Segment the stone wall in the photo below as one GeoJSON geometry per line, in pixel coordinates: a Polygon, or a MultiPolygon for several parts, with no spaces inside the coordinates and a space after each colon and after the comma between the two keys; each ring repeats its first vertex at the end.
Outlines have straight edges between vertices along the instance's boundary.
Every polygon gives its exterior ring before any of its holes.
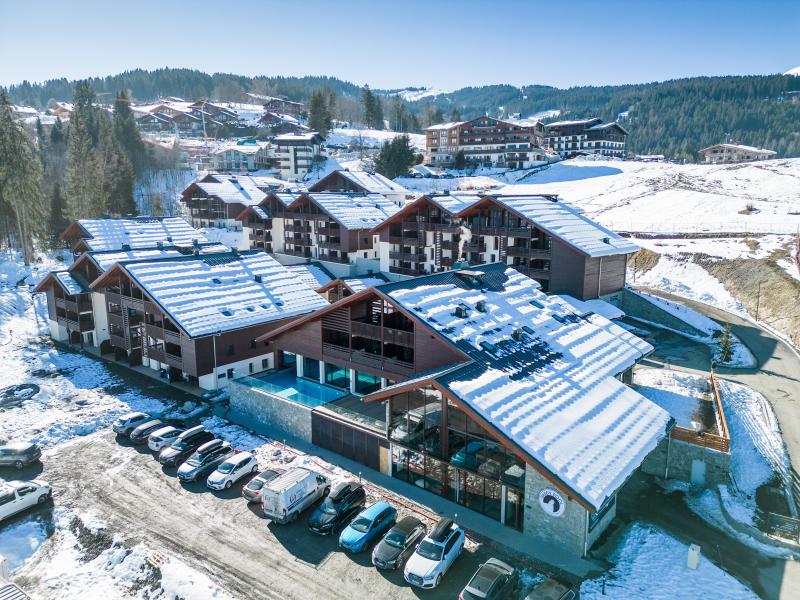
{"type": "Polygon", "coordinates": [[[687,335],[705,337],[705,333],[701,332],[695,328],[632,291],[624,288],[619,294],[613,294],[605,299],[625,312],[627,316],[659,325],[687,335]]]}
{"type": "Polygon", "coordinates": [[[273,436],[277,433],[283,433],[310,443],[312,439],[311,412],[310,408],[234,381],[229,383],[230,402],[229,419],[252,429],[256,432],[273,436]]]}
{"type": "MultiPolygon", "coordinates": [[[[542,542],[560,547],[574,556],[583,556],[586,548],[586,536],[588,517],[588,511],[577,502],[569,499],[564,492],[557,492],[565,502],[564,513],[560,516],[551,516],[544,511],[539,502],[539,496],[543,489],[556,489],[550,481],[546,479],[528,464],[526,470],[525,493],[525,505],[523,531],[526,535],[542,542]]],[[[600,523],[594,531],[602,531],[605,527],[600,523]]]]}
{"type": "MultiPolygon", "coordinates": [[[[691,482],[692,463],[696,460],[704,462],[706,466],[704,487],[715,490],[718,485],[725,485],[729,482],[730,462],[730,454],[695,445],[683,441],[671,439],[669,443],[669,468],[667,472],[668,479],[691,482]]],[[[643,472],[662,478],[665,474],[668,440],[664,439],[642,464],[641,468],[643,472]]]]}

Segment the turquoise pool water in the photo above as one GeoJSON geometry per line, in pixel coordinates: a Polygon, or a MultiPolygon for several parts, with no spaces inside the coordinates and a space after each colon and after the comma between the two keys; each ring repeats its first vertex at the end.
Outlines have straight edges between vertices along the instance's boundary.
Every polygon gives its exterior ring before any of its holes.
{"type": "Polygon", "coordinates": [[[246,376],[237,381],[254,388],[262,389],[270,393],[304,405],[312,408],[324,405],[347,395],[348,391],[317,383],[297,377],[294,369],[287,369],[277,372],[266,372],[262,375],[246,376]]]}

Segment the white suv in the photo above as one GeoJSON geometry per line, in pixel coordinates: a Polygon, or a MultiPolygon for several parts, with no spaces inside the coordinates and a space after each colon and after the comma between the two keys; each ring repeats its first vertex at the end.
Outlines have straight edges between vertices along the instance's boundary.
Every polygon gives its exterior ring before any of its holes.
{"type": "Polygon", "coordinates": [[[0,481],[0,521],[10,517],[22,511],[37,505],[46,503],[50,499],[52,494],[52,490],[49,484],[36,480],[31,481],[12,481],[4,482],[0,481]]]}
{"type": "Polygon", "coordinates": [[[461,553],[465,540],[465,532],[451,519],[443,517],[417,547],[407,562],[404,571],[404,577],[407,582],[415,586],[423,588],[433,588],[439,585],[443,576],[461,553]]]}
{"type": "Polygon", "coordinates": [[[258,471],[258,465],[254,456],[248,452],[240,452],[233,455],[220,464],[215,471],[210,474],[207,480],[207,487],[214,490],[218,490],[230,488],[233,484],[248,474],[254,473],[258,471]]]}
{"type": "Polygon", "coordinates": [[[159,451],[164,448],[171,445],[182,432],[183,434],[183,430],[171,426],[168,426],[155,430],[148,438],[148,446],[151,451],[159,451]]]}

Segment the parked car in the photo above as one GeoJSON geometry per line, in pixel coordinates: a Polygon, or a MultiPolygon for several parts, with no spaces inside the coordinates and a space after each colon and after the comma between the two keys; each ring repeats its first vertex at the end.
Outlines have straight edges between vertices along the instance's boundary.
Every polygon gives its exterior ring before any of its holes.
{"type": "Polygon", "coordinates": [[[262,498],[261,491],[263,487],[271,481],[286,472],[281,469],[267,469],[260,473],[246,484],[242,489],[242,495],[248,503],[255,502],[260,502],[262,498]]]}
{"type": "Polygon", "coordinates": [[[49,484],[45,482],[37,480],[30,481],[11,481],[0,483],[0,522],[16,514],[34,506],[45,503],[51,499],[52,495],[52,490],[49,484]]]}
{"type": "Polygon", "coordinates": [[[396,523],[397,510],[385,501],[381,501],[371,505],[358,514],[349,525],[342,530],[339,539],[339,547],[347,551],[356,553],[365,550],[368,544],[382,535],[396,523]]]}
{"type": "Polygon", "coordinates": [[[153,451],[158,451],[172,444],[178,436],[182,434],[184,430],[171,426],[166,426],[152,432],[148,439],[148,448],[153,451]]]}
{"type": "Polygon", "coordinates": [[[206,443],[215,439],[214,435],[202,426],[196,426],[185,431],[177,437],[173,443],[160,451],[158,459],[161,464],[167,466],[177,466],[197,450],[201,446],[206,443]]]}
{"type": "Polygon", "coordinates": [[[517,574],[515,569],[499,559],[491,558],[481,565],[472,578],[459,595],[459,600],[506,600],[511,598],[517,587],[517,574]]]}
{"type": "Polygon", "coordinates": [[[264,516],[280,524],[284,524],[297,518],[300,513],[330,492],[330,483],[325,476],[305,467],[296,467],[271,481],[262,488],[262,508],[264,516]]]}
{"type": "Polygon", "coordinates": [[[465,539],[464,530],[448,518],[443,518],[434,527],[426,537],[422,540],[406,563],[404,574],[405,580],[412,585],[423,588],[433,588],[439,585],[443,576],[461,553],[465,539]]]}
{"type": "Polygon", "coordinates": [[[228,489],[236,482],[246,475],[257,472],[258,466],[256,458],[249,452],[239,452],[228,458],[217,467],[209,476],[207,480],[207,487],[214,490],[228,489]]]}
{"type": "Polygon", "coordinates": [[[578,596],[576,590],[557,580],[552,578],[548,578],[535,586],[533,590],[525,597],[525,600],[575,600],[578,596]]]}
{"type": "Polygon", "coordinates": [[[19,470],[37,461],[41,458],[41,450],[36,444],[25,442],[15,442],[0,446],[0,467],[13,467],[19,470]]]}
{"type": "Polygon", "coordinates": [[[151,419],[136,426],[129,435],[132,442],[136,444],[142,444],[147,442],[150,434],[168,425],[169,424],[160,419],[151,419]]]}
{"type": "Polygon", "coordinates": [[[406,516],[394,525],[374,548],[372,555],[372,564],[379,569],[396,569],[403,564],[414,550],[416,545],[426,534],[427,528],[418,518],[411,516],[406,516]]]}
{"type": "Polygon", "coordinates": [[[209,474],[233,454],[233,450],[229,443],[216,439],[202,445],[178,468],[177,475],[182,482],[195,481],[209,474]]]}
{"type": "Polygon", "coordinates": [[[336,484],[324,500],[313,512],[308,520],[309,529],[315,533],[322,534],[330,534],[335,529],[344,525],[357,513],[364,508],[366,501],[366,494],[362,485],[355,481],[345,481],[336,484]]]}
{"type": "Polygon", "coordinates": [[[118,418],[112,425],[112,430],[119,435],[128,436],[132,432],[134,428],[146,421],[151,420],[151,416],[145,413],[139,412],[132,412],[118,418]]]}

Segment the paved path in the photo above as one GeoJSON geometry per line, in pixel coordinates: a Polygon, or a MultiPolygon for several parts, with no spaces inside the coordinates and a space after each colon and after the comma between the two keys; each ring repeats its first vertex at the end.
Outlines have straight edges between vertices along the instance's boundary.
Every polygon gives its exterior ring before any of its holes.
{"type": "MultiPolygon", "coordinates": [[[[645,289],[649,293],[682,303],[722,323],[730,323],[732,332],[749,348],[758,361],[758,367],[750,369],[734,369],[718,368],[718,375],[722,378],[744,384],[758,391],[765,396],[774,409],[789,456],[794,470],[800,474],[800,357],[788,344],[751,322],[731,313],[706,304],[656,290],[645,289]]],[[[683,364],[671,364],[672,367],[691,372],[708,373],[707,367],[703,364],[699,369],[683,364]]]]}

